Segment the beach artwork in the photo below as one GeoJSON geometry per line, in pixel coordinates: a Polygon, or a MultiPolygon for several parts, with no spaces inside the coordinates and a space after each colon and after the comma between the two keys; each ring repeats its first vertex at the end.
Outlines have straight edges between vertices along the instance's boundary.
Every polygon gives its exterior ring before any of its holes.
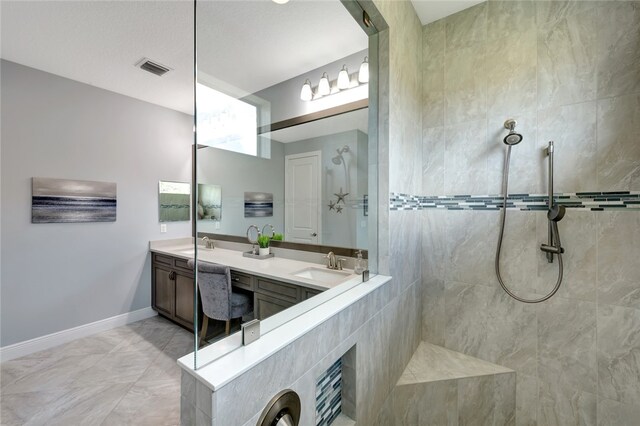
{"type": "Polygon", "coordinates": [[[198,220],[207,220],[220,221],[221,219],[222,208],[221,189],[220,185],[202,184],[198,184],[198,203],[197,208],[198,216],[198,220]]]}
{"type": "Polygon", "coordinates": [[[273,193],[253,192],[244,192],[244,217],[269,217],[273,216],[273,193]]]}
{"type": "Polygon", "coordinates": [[[116,222],[116,183],[44,178],[33,177],[32,182],[32,223],[64,223],[87,222],[116,222]]]}
{"type": "Polygon", "coordinates": [[[159,181],[159,222],[190,221],[190,209],[191,187],[189,183],[182,182],[159,181]]]}

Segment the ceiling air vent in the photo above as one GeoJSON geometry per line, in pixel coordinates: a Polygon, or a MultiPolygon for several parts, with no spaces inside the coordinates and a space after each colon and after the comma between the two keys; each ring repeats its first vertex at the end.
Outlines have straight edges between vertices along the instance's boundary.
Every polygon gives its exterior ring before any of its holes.
{"type": "Polygon", "coordinates": [[[147,58],[144,58],[138,62],[136,66],[142,69],[158,76],[162,76],[172,70],[169,68],[156,62],[152,61],[147,58]]]}

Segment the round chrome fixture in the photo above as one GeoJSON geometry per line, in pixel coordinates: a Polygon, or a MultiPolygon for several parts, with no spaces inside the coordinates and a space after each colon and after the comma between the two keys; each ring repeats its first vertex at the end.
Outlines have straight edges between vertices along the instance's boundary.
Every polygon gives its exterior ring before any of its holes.
{"type": "Polygon", "coordinates": [[[257,426],[298,426],[300,418],[301,405],[299,395],[291,389],[285,389],[276,394],[267,405],[263,411],[258,421],[257,426]]]}

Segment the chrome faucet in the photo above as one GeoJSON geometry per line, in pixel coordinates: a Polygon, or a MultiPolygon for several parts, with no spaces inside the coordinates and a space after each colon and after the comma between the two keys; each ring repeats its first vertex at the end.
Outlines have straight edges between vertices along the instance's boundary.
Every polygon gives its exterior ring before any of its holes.
{"type": "Polygon", "coordinates": [[[329,269],[334,269],[332,270],[338,269],[335,254],[331,251],[324,257],[328,260],[327,267],[329,269]]]}
{"type": "Polygon", "coordinates": [[[324,257],[328,260],[327,264],[327,268],[329,269],[336,270],[343,270],[343,264],[346,260],[347,259],[340,258],[336,258],[335,254],[331,251],[324,257]]]}
{"type": "Polygon", "coordinates": [[[215,248],[214,243],[214,241],[209,239],[207,236],[202,237],[202,239],[204,247],[209,249],[213,249],[215,248]]]}

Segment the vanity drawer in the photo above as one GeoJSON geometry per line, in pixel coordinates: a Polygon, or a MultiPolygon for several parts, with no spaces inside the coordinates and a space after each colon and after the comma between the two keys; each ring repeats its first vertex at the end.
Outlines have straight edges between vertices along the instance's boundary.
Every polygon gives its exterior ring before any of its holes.
{"type": "Polygon", "coordinates": [[[315,296],[321,293],[323,291],[307,288],[302,288],[302,300],[306,300],[315,296]]]}
{"type": "Polygon", "coordinates": [[[232,286],[238,288],[245,289],[253,292],[253,280],[251,276],[240,273],[239,272],[231,271],[231,276],[232,286]]]}
{"type": "Polygon", "coordinates": [[[171,267],[173,266],[173,258],[169,256],[162,255],[154,253],[153,256],[153,262],[171,267]]]}
{"type": "Polygon", "coordinates": [[[263,320],[296,304],[295,302],[291,302],[278,298],[268,296],[263,294],[255,293],[254,296],[254,314],[258,320],[263,320]]]}
{"type": "Polygon", "coordinates": [[[185,270],[193,272],[193,269],[189,267],[187,263],[189,261],[186,259],[178,258],[174,258],[174,265],[176,268],[180,268],[185,270]]]}
{"type": "Polygon", "coordinates": [[[299,287],[295,285],[278,282],[269,281],[261,278],[256,278],[256,292],[257,292],[279,298],[279,299],[288,300],[296,303],[299,299],[298,292],[299,294],[299,287]]]}

